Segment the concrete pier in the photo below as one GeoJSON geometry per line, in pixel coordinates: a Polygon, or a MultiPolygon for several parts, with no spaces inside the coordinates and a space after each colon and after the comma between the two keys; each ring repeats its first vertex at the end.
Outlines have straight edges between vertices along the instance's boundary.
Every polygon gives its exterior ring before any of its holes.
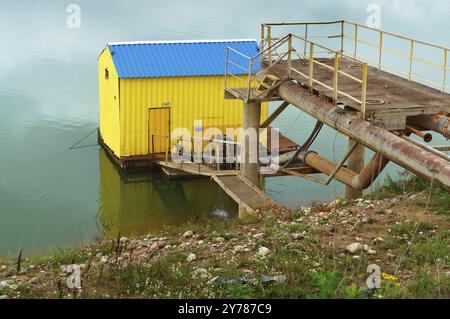
{"type": "Polygon", "coordinates": [[[260,186],[259,171],[259,132],[261,117],[261,103],[244,103],[243,118],[243,130],[248,133],[243,138],[242,144],[243,150],[243,156],[241,166],[241,174],[244,176],[255,185],[259,187],[260,186]],[[255,134],[252,133],[250,129],[254,129],[255,134]]]}

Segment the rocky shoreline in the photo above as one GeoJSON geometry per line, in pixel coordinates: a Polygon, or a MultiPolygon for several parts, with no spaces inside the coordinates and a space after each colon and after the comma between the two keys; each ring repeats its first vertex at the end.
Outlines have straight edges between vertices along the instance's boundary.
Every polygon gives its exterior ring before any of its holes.
{"type": "Polygon", "coordinates": [[[272,211],[239,221],[199,221],[168,229],[160,234],[153,234],[137,239],[122,237],[56,253],[52,255],[0,263],[0,299],[29,298],[429,298],[450,298],[450,222],[448,214],[432,210],[433,206],[422,207],[422,203],[430,201],[426,192],[409,192],[404,194],[378,199],[360,199],[350,202],[338,200],[326,205],[317,204],[296,211],[284,210],[272,211]],[[381,289],[367,288],[368,265],[377,265],[381,270],[381,289]],[[66,284],[74,278],[71,265],[78,265],[80,270],[80,287],[71,287],[66,284]]]}

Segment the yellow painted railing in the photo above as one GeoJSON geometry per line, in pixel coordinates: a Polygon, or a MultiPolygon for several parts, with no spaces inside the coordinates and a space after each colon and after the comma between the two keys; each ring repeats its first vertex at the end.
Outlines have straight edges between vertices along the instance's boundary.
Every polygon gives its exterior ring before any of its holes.
{"type": "Polygon", "coordinates": [[[307,80],[309,88],[312,92],[316,84],[327,90],[331,91],[334,103],[338,103],[339,97],[343,96],[350,99],[360,105],[361,118],[365,118],[366,114],[366,103],[367,81],[368,65],[352,57],[340,52],[332,50],[324,46],[317,44],[302,37],[290,35],[290,41],[289,45],[292,49],[292,52],[296,54],[300,59],[308,62],[308,73],[306,74],[293,67],[291,62],[292,54],[288,58],[288,74],[296,73],[307,80]],[[355,82],[355,85],[361,85],[361,92],[360,96],[354,96],[344,90],[340,89],[339,82],[341,76],[345,77],[355,82]],[[315,78],[314,71],[317,65],[332,73],[333,83],[333,87],[315,78]],[[353,75],[346,72],[340,67],[342,58],[350,60],[356,65],[361,66],[361,73],[359,77],[353,75]],[[302,46],[308,48],[302,53],[296,52],[294,41],[297,41],[302,46]],[[332,62],[331,65],[324,62],[324,58],[332,62]]]}
{"type": "MultiPolygon", "coordinates": [[[[359,24],[343,20],[341,21],[317,22],[283,23],[266,23],[261,25],[261,47],[263,50],[271,45],[277,38],[274,31],[276,29],[285,31],[286,28],[293,28],[300,27],[303,38],[307,40],[313,40],[318,43],[322,39],[336,39],[340,40],[335,50],[380,69],[406,78],[409,80],[416,80],[422,83],[439,89],[443,92],[450,90],[450,86],[447,85],[447,73],[450,69],[448,65],[448,55],[450,48],[415,39],[394,33],[385,31],[359,24]],[[388,54],[399,57],[405,60],[406,68],[402,69],[395,65],[389,65],[386,58],[386,54],[388,54]],[[428,49],[433,49],[436,56],[433,60],[428,57],[420,57],[417,53],[419,46],[428,49]],[[333,31],[328,31],[332,34],[321,34],[318,36],[313,36],[313,31],[320,32],[324,30],[328,26],[334,26],[333,31]],[[419,75],[417,69],[420,64],[429,67],[426,71],[427,75],[419,75]],[[407,52],[402,52],[396,48],[406,44],[408,48],[407,52]],[[376,60],[371,59],[363,56],[366,52],[368,56],[375,56],[376,60]],[[366,50],[361,49],[364,45],[366,50]]],[[[304,54],[307,50],[307,45],[305,41],[304,54]]]]}
{"type": "MultiPolygon", "coordinates": [[[[256,77],[256,73],[261,69],[263,57],[268,56],[270,61],[270,65],[275,65],[283,59],[276,60],[272,59],[272,53],[285,44],[290,35],[283,38],[262,51],[253,57],[250,57],[230,47],[226,47],[226,59],[225,82],[225,89],[234,89],[229,86],[229,78],[231,77],[237,79],[238,83],[242,83],[242,88],[246,89],[246,94],[245,98],[249,100],[257,98],[263,94],[257,94],[253,89],[257,86],[256,77]],[[245,77],[235,75],[244,73],[245,77]]],[[[282,57],[288,56],[286,52],[282,57]]]]}
{"type": "Polygon", "coordinates": [[[450,88],[446,83],[446,74],[450,69],[447,65],[447,59],[449,48],[418,40],[407,37],[390,32],[368,27],[357,23],[345,22],[344,26],[350,26],[354,31],[352,36],[344,34],[344,38],[353,41],[354,45],[353,56],[358,58],[359,48],[361,44],[365,45],[377,50],[378,61],[376,61],[376,66],[380,69],[384,70],[404,76],[411,80],[419,80],[427,84],[441,89],[441,91],[449,90],[450,88]],[[441,82],[437,82],[427,77],[414,73],[415,62],[418,62],[438,70],[441,78],[441,82]],[[419,57],[415,54],[415,49],[419,45],[441,51],[442,61],[430,60],[425,58],[419,57]],[[408,60],[407,70],[402,70],[390,65],[386,65],[383,58],[386,53],[394,55],[408,60]],[[387,37],[395,39],[401,44],[401,42],[408,44],[409,52],[402,52],[388,46],[385,40],[387,37]],[[361,28],[377,34],[378,40],[377,42],[368,41],[363,39],[360,34],[361,28]]]}
{"type": "MultiPolygon", "coordinates": [[[[234,88],[228,88],[228,76],[236,76],[229,72],[229,65],[237,66],[239,65],[230,59],[230,52],[232,52],[240,57],[246,59],[244,64],[250,66],[246,70],[248,73],[248,82],[246,87],[248,90],[248,100],[250,98],[254,74],[254,66],[264,68],[271,68],[283,62],[286,63],[287,70],[287,75],[290,76],[294,73],[305,79],[305,83],[312,92],[316,84],[324,89],[331,91],[334,103],[338,103],[339,97],[344,96],[359,104],[361,115],[365,119],[366,112],[367,71],[368,67],[367,63],[361,61],[340,51],[337,51],[311,41],[306,38],[292,34],[289,34],[280,39],[274,40],[271,36],[271,30],[269,26],[267,33],[264,26],[262,32],[262,41],[261,45],[262,51],[257,55],[253,57],[248,57],[231,48],[227,48],[227,66],[225,80],[225,87],[231,90],[234,88]],[[345,77],[355,82],[355,84],[361,86],[361,94],[357,97],[339,88],[339,79],[341,76],[345,77]],[[342,58],[352,60],[354,64],[361,66],[362,71],[360,76],[356,76],[352,75],[340,68],[340,62],[342,58]],[[331,72],[333,76],[333,82],[332,87],[317,78],[314,71],[317,65],[331,72]],[[293,65],[293,60],[301,60],[308,63],[308,73],[303,72],[293,65]],[[332,62],[332,66],[325,63],[324,58],[332,62]]],[[[265,93],[263,92],[254,94],[253,98],[257,98],[265,93]]],[[[243,69],[242,64],[238,66],[243,69]]]]}

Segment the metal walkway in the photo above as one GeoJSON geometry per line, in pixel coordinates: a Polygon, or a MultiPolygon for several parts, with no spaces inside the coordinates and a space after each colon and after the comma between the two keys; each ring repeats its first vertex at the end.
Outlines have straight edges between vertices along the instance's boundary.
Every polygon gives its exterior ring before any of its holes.
{"type": "Polygon", "coordinates": [[[225,176],[213,175],[213,180],[242,208],[249,212],[261,212],[269,210],[278,206],[272,199],[243,176],[239,174],[232,176],[225,176]]]}
{"type": "MultiPolygon", "coordinates": [[[[416,83],[379,69],[369,66],[367,70],[367,84],[365,114],[365,118],[370,120],[378,126],[389,130],[402,129],[406,128],[406,117],[421,115],[431,115],[443,113],[450,113],[450,103],[448,95],[422,84],[416,83]]],[[[333,67],[334,59],[322,59],[322,65],[316,66],[314,71],[316,80],[329,87],[333,87],[334,77],[327,67],[333,67]]],[[[360,87],[350,78],[343,76],[339,81],[339,89],[353,97],[360,97],[360,87]]],[[[362,72],[352,60],[341,58],[340,65],[350,76],[357,77],[362,72]]],[[[338,95],[338,102],[355,110],[361,112],[361,104],[351,98],[344,95],[338,95]]],[[[281,78],[287,75],[287,65],[284,61],[266,71],[281,78]]],[[[324,86],[317,85],[313,88],[315,93],[333,101],[333,92],[324,86]]],[[[308,60],[292,60],[292,67],[304,74],[308,73],[308,60]]],[[[296,72],[292,72],[291,78],[299,82],[305,81],[303,77],[296,72]]]]}
{"type": "MultiPolygon", "coordinates": [[[[329,176],[325,181],[297,173],[291,175],[302,177],[327,185],[331,179],[335,178],[354,190],[361,190],[370,186],[390,160],[413,173],[450,189],[450,159],[441,151],[450,150],[449,146],[431,147],[411,139],[409,135],[416,135],[428,143],[433,136],[425,131],[433,131],[450,139],[450,87],[447,83],[450,67],[448,61],[449,48],[406,37],[389,32],[345,21],[327,22],[297,23],[270,23],[261,25],[261,53],[251,58],[231,48],[227,48],[227,67],[241,63],[240,68],[248,70],[248,79],[243,79],[241,87],[230,87],[228,79],[232,74],[226,73],[225,88],[225,98],[240,99],[245,103],[260,103],[266,101],[284,101],[283,105],[290,104],[313,117],[318,121],[349,137],[352,143],[342,161],[337,164],[307,150],[296,152],[294,156],[299,158],[301,162],[329,176]],[[364,146],[376,153],[370,162],[364,167],[364,146]],[[256,74],[251,73],[256,65],[262,70],[256,74]]],[[[283,111],[282,106],[276,116],[283,111]]]]}
{"type": "MultiPolygon", "coordinates": [[[[259,166],[259,176],[297,176],[327,186],[334,178],[347,186],[348,198],[362,197],[362,191],[370,186],[390,161],[414,173],[450,190],[450,157],[442,152],[450,146],[432,147],[408,138],[414,134],[429,142],[431,135],[423,132],[432,131],[450,139],[450,88],[447,83],[449,68],[447,58],[450,49],[345,21],[320,23],[295,23],[263,24],[261,30],[261,53],[251,58],[231,48],[226,49],[225,99],[242,99],[244,104],[260,104],[269,101],[284,101],[279,107],[260,127],[268,127],[290,104],[317,120],[316,128],[301,146],[281,136],[279,148],[284,158],[278,157],[281,169],[270,172],[271,166],[259,166]],[[332,162],[309,149],[324,124],[348,137],[351,142],[347,152],[339,163],[332,162]],[[238,87],[230,87],[233,66],[247,71],[248,75],[238,87]],[[372,149],[375,153],[368,163],[364,161],[364,148],[372,149]],[[392,47],[392,41],[398,41],[401,47],[406,45],[408,53],[399,52],[396,46],[392,47]],[[402,59],[401,63],[392,61],[389,55],[402,59]],[[311,176],[318,173],[325,174],[325,179],[311,176]],[[286,34],[286,28],[292,28],[292,33],[286,34]],[[281,34],[274,34],[278,26],[281,34]],[[434,50],[434,54],[424,53],[424,47],[426,52],[434,50]],[[255,67],[262,70],[255,74],[255,67]]],[[[222,169],[220,165],[193,164],[188,157],[187,163],[176,164],[170,161],[169,153],[173,142],[183,144],[182,149],[194,148],[194,140],[174,140],[167,136],[167,151],[161,156],[154,156],[153,162],[164,168],[192,175],[211,177],[242,209],[249,212],[266,211],[278,206],[275,202],[248,179],[240,174],[241,158],[236,157],[234,169],[222,169]]],[[[216,163],[221,163],[219,143],[236,143],[216,140],[216,163]]]]}
{"type": "MultiPolygon", "coordinates": [[[[239,165],[233,165],[234,168],[224,168],[216,163],[226,159],[216,158],[210,159],[209,165],[205,160],[198,162],[194,162],[192,157],[188,155],[185,159],[176,162],[172,160],[172,151],[174,147],[180,140],[180,138],[174,137],[164,137],[167,144],[167,148],[164,153],[158,153],[148,156],[152,163],[162,168],[167,177],[174,179],[186,179],[200,177],[211,177],[215,175],[222,176],[231,176],[239,174],[239,165]]],[[[287,153],[298,148],[299,145],[280,133],[278,142],[276,152],[280,154],[287,153]]],[[[266,122],[262,124],[267,130],[267,148],[266,152],[270,153],[272,147],[271,134],[272,129],[269,125],[271,122],[271,118],[268,118],[266,122]]],[[[281,176],[286,175],[281,172],[274,172],[267,168],[261,168],[261,175],[269,177],[281,176]]],[[[300,171],[306,171],[311,172],[310,168],[299,168],[300,171]]],[[[238,162],[238,158],[234,156],[233,161],[234,163],[238,162]]],[[[183,139],[184,145],[192,143],[190,139],[187,143],[183,139]]],[[[260,147],[263,148],[262,144],[260,147]]]]}

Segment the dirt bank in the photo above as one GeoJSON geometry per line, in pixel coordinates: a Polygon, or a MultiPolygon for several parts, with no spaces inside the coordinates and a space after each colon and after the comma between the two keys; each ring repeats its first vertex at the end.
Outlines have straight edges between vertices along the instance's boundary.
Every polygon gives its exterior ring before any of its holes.
{"type": "Polygon", "coordinates": [[[21,260],[20,266],[16,260],[0,264],[0,298],[450,298],[450,218],[449,194],[442,191],[408,184],[392,183],[370,197],[347,203],[340,200],[324,205],[315,205],[295,211],[283,210],[267,212],[259,216],[238,221],[212,221],[202,220],[137,239],[123,237],[74,249],[57,252],[53,255],[21,260]],[[81,274],[81,289],[67,288],[67,267],[72,264],[80,265],[81,274]],[[369,265],[380,266],[381,289],[368,289],[367,282],[369,265]]]}

